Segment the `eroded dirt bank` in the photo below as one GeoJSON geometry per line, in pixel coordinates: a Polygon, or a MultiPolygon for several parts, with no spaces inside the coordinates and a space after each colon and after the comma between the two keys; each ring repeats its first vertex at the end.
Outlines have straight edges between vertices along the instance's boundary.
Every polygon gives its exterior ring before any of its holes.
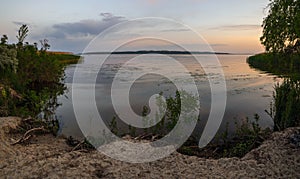
{"type": "Polygon", "coordinates": [[[280,177],[295,178],[300,178],[300,148],[295,145],[291,140],[292,136],[300,132],[300,128],[291,128],[279,133],[273,133],[271,139],[267,140],[258,148],[253,150],[241,159],[235,158],[223,158],[218,160],[197,158],[197,157],[183,155],[176,152],[166,158],[151,163],[133,164],[123,162],[112,159],[96,151],[93,151],[88,153],[77,151],[70,152],[72,148],[67,145],[64,139],[56,138],[50,135],[35,136],[28,145],[10,145],[22,135],[10,133],[20,124],[21,119],[14,117],[0,118],[0,119],[0,178],[21,178],[63,178],[68,177],[77,178],[99,178],[103,177],[108,178],[171,178],[205,178],[209,177],[218,178],[261,177],[276,178],[280,177]]]}

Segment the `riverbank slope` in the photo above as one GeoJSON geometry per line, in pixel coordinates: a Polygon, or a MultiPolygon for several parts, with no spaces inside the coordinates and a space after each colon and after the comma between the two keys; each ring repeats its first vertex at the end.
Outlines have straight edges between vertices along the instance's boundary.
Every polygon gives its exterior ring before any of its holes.
{"type": "Polygon", "coordinates": [[[96,151],[84,152],[86,151],[74,151],[66,144],[65,139],[55,137],[49,134],[35,136],[26,144],[10,145],[22,136],[21,134],[16,132],[22,120],[16,117],[0,118],[0,178],[5,177],[9,177],[16,178],[20,177],[29,178],[51,178],[76,177],[99,178],[104,177],[115,178],[138,178],[142,177],[161,178],[178,177],[193,178],[214,177],[212,178],[267,177],[276,178],[280,177],[295,178],[300,178],[300,152],[299,143],[300,127],[296,128],[289,128],[282,132],[277,132],[273,133],[270,139],[265,141],[260,147],[251,151],[244,158],[224,158],[216,160],[212,159],[205,159],[192,156],[183,155],[176,152],[166,158],[150,163],[134,164],[118,161],[110,158],[96,151]]]}

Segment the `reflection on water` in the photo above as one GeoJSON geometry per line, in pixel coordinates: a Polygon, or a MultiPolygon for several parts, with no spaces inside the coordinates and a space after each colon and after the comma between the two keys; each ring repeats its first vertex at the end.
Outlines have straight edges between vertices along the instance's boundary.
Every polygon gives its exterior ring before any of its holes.
{"type": "MultiPolygon", "coordinates": [[[[228,121],[233,130],[235,121],[240,121],[248,117],[251,119],[256,112],[261,118],[260,124],[264,127],[273,126],[272,120],[264,111],[269,108],[272,97],[274,83],[281,80],[276,77],[250,68],[246,62],[247,56],[239,55],[220,55],[218,57],[222,66],[225,75],[227,88],[227,103],[222,125],[220,129],[223,131],[228,121]]],[[[95,93],[98,110],[102,118],[108,123],[115,115],[111,102],[111,93],[110,88],[115,75],[125,62],[134,57],[134,55],[111,55],[105,63],[100,71],[97,67],[97,58],[90,58],[77,65],[77,71],[80,75],[78,89],[84,95],[88,90],[89,84],[94,83],[91,79],[91,74],[98,74],[95,89],[95,93]]],[[[175,94],[176,88],[169,79],[159,75],[153,74],[143,76],[136,81],[130,90],[130,104],[132,108],[137,114],[141,114],[143,106],[148,104],[149,99],[152,95],[162,92],[165,97],[172,96],[175,94]]],[[[198,63],[189,55],[171,55],[172,58],[183,64],[190,74],[195,80],[200,98],[201,109],[200,110],[200,121],[194,131],[194,134],[197,138],[201,133],[206,123],[209,114],[211,97],[210,87],[204,71],[198,63]]],[[[71,90],[59,98],[59,102],[63,105],[57,109],[56,114],[62,127],[61,130],[62,134],[69,136],[70,135],[78,137],[82,135],[77,125],[73,110],[71,95],[71,90]]],[[[120,81],[125,83],[129,79],[132,72],[146,69],[155,71],[163,70],[178,81],[182,80],[182,74],[178,72],[166,62],[159,61],[159,66],[149,64],[145,66],[145,63],[137,64],[133,67],[128,66],[121,76],[120,81]]],[[[76,65],[71,65],[66,70],[66,77],[65,81],[68,88],[71,89],[72,78],[76,65]]],[[[120,120],[117,125],[123,133],[127,132],[128,126],[120,120]]],[[[80,105],[84,108],[88,102],[83,97],[80,105]]],[[[215,79],[220,78],[219,74],[210,74],[215,79]]],[[[208,57],[203,55],[199,55],[200,59],[208,57]]],[[[219,68],[215,66],[209,66],[206,68],[219,68]]],[[[90,122],[87,114],[87,124],[90,122]]],[[[184,83],[189,83],[189,81],[184,81],[184,83]]]]}

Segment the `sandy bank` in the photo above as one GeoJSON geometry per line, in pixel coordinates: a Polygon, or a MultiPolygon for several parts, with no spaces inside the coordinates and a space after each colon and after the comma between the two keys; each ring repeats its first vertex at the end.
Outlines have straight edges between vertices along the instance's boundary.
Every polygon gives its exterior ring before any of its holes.
{"type": "Polygon", "coordinates": [[[70,152],[71,148],[66,144],[64,139],[56,138],[51,135],[35,136],[27,145],[9,145],[22,135],[12,133],[13,129],[16,129],[21,119],[14,117],[7,118],[0,118],[0,178],[6,177],[17,178],[21,177],[30,178],[55,178],[76,177],[99,178],[103,177],[108,178],[168,178],[172,177],[195,178],[205,178],[209,177],[218,178],[261,177],[276,178],[281,177],[296,178],[300,178],[300,148],[295,146],[291,141],[291,136],[296,133],[300,134],[300,128],[291,128],[279,133],[273,133],[271,139],[267,140],[258,148],[250,152],[243,159],[235,158],[225,158],[217,160],[210,159],[206,159],[183,155],[176,152],[166,158],[151,163],[133,164],[123,162],[112,159],[96,151],[93,151],[88,153],[77,151],[70,152]]]}

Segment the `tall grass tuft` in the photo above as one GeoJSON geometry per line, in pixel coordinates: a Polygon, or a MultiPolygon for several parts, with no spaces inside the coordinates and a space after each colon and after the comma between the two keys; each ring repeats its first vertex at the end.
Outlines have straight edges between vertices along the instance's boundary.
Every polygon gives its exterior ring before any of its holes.
{"type": "Polygon", "coordinates": [[[300,125],[300,80],[285,79],[283,83],[281,85],[277,84],[275,87],[274,100],[275,115],[274,116],[274,130],[276,131],[280,131],[286,128],[300,125]]]}

